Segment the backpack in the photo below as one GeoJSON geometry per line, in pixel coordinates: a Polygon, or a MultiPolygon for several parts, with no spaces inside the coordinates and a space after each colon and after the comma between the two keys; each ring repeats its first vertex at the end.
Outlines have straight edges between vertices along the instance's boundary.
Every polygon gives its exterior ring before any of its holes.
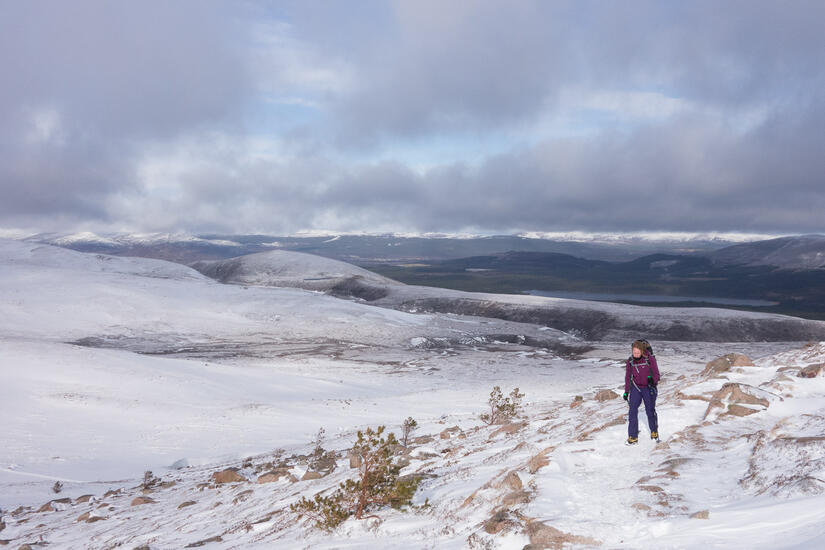
{"type": "Polygon", "coordinates": [[[652,347],[650,343],[645,339],[640,339],[638,340],[646,345],[646,350],[650,355],[654,355],[654,352],[652,347]]]}

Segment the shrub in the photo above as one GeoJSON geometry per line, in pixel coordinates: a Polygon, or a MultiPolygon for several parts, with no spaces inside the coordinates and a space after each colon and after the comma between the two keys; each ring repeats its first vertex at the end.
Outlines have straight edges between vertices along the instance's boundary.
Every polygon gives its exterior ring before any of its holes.
{"type": "Polygon", "coordinates": [[[290,506],[291,510],[314,520],[314,526],[328,531],[333,530],[351,516],[362,520],[367,513],[388,506],[399,509],[410,504],[420,481],[419,476],[399,477],[400,466],[393,462],[393,448],[399,444],[393,433],[383,436],[385,426],[380,426],[375,430],[359,431],[351,452],[361,457],[362,461],[358,478],[340,483],[335,492],[327,496],[317,495],[311,500],[305,497],[290,506]]]}
{"type": "Polygon", "coordinates": [[[145,471],[144,474],[142,485],[141,485],[144,490],[148,490],[157,485],[160,481],[160,479],[154,476],[152,471],[145,471]]]}
{"type": "Polygon", "coordinates": [[[402,424],[402,438],[401,442],[405,449],[408,445],[409,439],[410,434],[417,429],[418,425],[416,421],[412,417],[408,417],[402,424]]]}
{"type": "Polygon", "coordinates": [[[319,472],[325,475],[330,473],[336,469],[337,453],[334,451],[328,451],[323,448],[325,430],[322,426],[317,433],[313,442],[313,451],[309,457],[308,466],[311,471],[319,472]]]}
{"type": "Polygon", "coordinates": [[[62,491],[63,487],[63,483],[60,481],[56,481],[51,490],[55,493],[59,493],[62,491]]]}
{"type": "Polygon", "coordinates": [[[500,387],[496,385],[491,392],[488,401],[490,409],[489,413],[482,413],[479,418],[485,423],[489,425],[496,424],[501,424],[507,422],[521,414],[523,408],[522,401],[524,394],[520,393],[518,387],[514,388],[510,393],[508,397],[504,397],[500,387]]]}
{"type": "Polygon", "coordinates": [[[323,444],[325,435],[325,430],[322,426],[318,431],[313,442],[313,456],[319,457],[323,455],[325,451],[323,448],[323,444]]]}

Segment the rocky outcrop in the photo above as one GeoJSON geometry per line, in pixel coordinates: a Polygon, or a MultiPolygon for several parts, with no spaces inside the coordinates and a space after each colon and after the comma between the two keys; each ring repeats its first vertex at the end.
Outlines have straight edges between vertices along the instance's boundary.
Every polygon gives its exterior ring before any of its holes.
{"type": "Polygon", "coordinates": [[[609,389],[605,389],[596,393],[594,399],[599,402],[603,402],[616,399],[620,396],[614,391],[609,389]]]}
{"type": "Polygon", "coordinates": [[[258,477],[257,482],[259,484],[276,482],[282,478],[286,478],[291,482],[297,481],[297,478],[292,474],[290,472],[288,468],[282,467],[272,471],[265,473],[258,477]]]}
{"type": "Polygon", "coordinates": [[[710,361],[701,373],[702,376],[715,376],[730,371],[732,367],[749,366],[754,366],[753,362],[747,356],[736,353],[731,353],[710,361]]]}
{"type": "Polygon", "coordinates": [[[821,363],[817,364],[813,364],[803,368],[799,371],[798,376],[802,378],[814,378],[822,376],[825,376],[825,363],[821,363]]]}
{"type": "Polygon", "coordinates": [[[737,383],[726,383],[712,396],[703,418],[712,420],[716,417],[728,415],[741,417],[757,413],[769,407],[772,400],[782,398],[759,388],[737,383]]]}
{"type": "Polygon", "coordinates": [[[248,480],[236,471],[232,469],[227,469],[222,471],[213,473],[212,476],[212,481],[216,484],[234,483],[239,482],[244,482],[248,480]]]}
{"type": "Polygon", "coordinates": [[[527,524],[527,531],[530,541],[529,545],[525,546],[525,550],[541,550],[546,549],[557,550],[561,550],[565,544],[592,546],[601,546],[601,541],[588,537],[575,535],[561,531],[555,528],[538,521],[533,521],[527,524]]]}
{"type": "Polygon", "coordinates": [[[489,534],[497,534],[507,530],[514,530],[521,527],[520,523],[511,518],[510,512],[507,510],[498,510],[489,519],[484,522],[483,527],[484,531],[489,534]]]}

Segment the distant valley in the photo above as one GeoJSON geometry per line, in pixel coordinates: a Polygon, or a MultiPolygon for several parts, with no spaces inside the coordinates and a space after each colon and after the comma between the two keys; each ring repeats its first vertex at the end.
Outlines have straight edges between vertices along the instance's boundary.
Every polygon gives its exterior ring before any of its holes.
{"type": "MultiPolygon", "coordinates": [[[[606,296],[591,298],[617,302],[650,305],[724,307],[785,314],[816,319],[825,319],[825,271],[821,264],[814,267],[798,267],[807,259],[786,255],[787,266],[765,264],[753,249],[761,249],[775,258],[783,258],[776,247],[765,246],[766,241],[727,248],[708,254],[679,255],[669,254],[654,254],[623,262],[611,262],[585,259],[565,254],[514,252],[413,265],[361,264],[376,272],[404,283],[480,292],[511,293],[515,294],[536,291],[560,291],[567,294],[541,292],[537,294],[572,298],[571,293],[602,294],[606,296]]],[[[807,238],[807,250],[815,243],[825,251],[825,238],[807,238]]],[[[785,242],[789,248],[800,248],[798,237],[785,242]]]]}

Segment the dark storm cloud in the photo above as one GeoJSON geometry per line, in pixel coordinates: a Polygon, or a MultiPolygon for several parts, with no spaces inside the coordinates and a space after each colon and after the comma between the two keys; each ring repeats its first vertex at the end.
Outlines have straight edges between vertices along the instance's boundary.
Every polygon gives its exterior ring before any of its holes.
{"type": "Polygon", "coordinates": [[[87,221],[147,230],[294,232],[301,229],[432,231],[518,231],[522,230],[822,232],[825,103],[824,34],[825,3],[817,2],[604,2],[366,1],[356,2],[252,2],[248,3],[144,2],[4,3],[0,8],[0,191],[0,225],[34,226],[46,219],[77,226],[87,221]],[[441,155],[439,142],[456,151],[441,155]]]}
{"type": "Polygon", "coordinates": [[[30,216],[59,214],[80,219],[106,219],[105,195],[134,183],[134,154],[141,142],[169,138],[192,127],[219,122],[233,110],[243,94],[245,75],[229,45],[238,32],[226,9],[212,2],[115,2],[100,1],[54,2],[4,2],[0,8],[0,69],[4,77],[0,93],[0,183],[4,197],[0,211],[5,220],[23,220],[30,216]]]}
{"type": "MultiPolygon", "coordinates": [[[[559,2],[525,1],[510,3],[504,10],[498,2],[461,1],[451,2],[395,2],[396,9],[378,24],[393,31],[349,38],[371,44],[370,52],[357,51],[358,86],[332,99],[345,141],[359,143],[397,135],[426,135],[432,132],[483,132],[531,120],[543,106],[553,105],[561,88],[572,86],[579,88],[657,90],[686,99],[726,106],[768,101],[805,101],[822,83],[821,55],[825,42],[819,25],[825,15],[825,4],[818,2],[793,2],[751,1],[670,3],[660,2],[559,2]]],[[[329,45],[340,49],[341,39],[329,45]]]]}

